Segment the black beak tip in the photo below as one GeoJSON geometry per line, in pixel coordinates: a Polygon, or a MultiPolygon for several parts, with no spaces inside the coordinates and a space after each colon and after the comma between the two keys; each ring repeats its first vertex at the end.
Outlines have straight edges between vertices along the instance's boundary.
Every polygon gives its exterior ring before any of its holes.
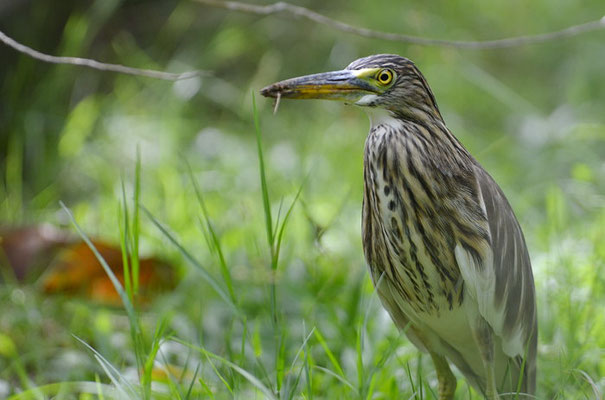
{"type": "Polygon", "coordinates": [[[260,90],[260,94],[265,97],[267,97],[276,98],[277,96],[278,91],[275,85],[270,85],[260,90]]]}

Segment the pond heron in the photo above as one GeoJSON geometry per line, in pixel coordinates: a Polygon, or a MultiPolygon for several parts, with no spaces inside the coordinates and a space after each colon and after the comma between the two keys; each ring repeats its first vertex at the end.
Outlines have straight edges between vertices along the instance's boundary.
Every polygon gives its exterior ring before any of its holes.
{"type": "Polygon", "coordinates": [[[358,59],[343,70],[316,74],[280,81],[261,90],[262,95],[278,99],[322,99],[337,100],[363,107],[369,115],[371,127],[365,143],[364,160],[364,189],[362,219],[362,239],[365,256],[372,279],[382,303],[398,327],[403,330],[414,345],[431,356],[437,374],[439,399],[453,399],[457,381],[449,366],[453,363],[475,389],[491,400],[520,393],[534,394],[536,378],[537,312],[532,269],[522,230],[503,192],[492,178],[447,128],[427,81],[412,61],[398,55],[382,54],[358,59]]]}

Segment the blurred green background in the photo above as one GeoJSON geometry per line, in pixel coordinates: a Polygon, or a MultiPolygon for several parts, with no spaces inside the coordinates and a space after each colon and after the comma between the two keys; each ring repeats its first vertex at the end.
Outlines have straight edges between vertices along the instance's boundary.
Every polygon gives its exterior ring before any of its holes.
{"type": "MultiPolygon", "coordinates": [[[[156,321],[169,314],[169,335],[194,346],[201,346],[249,372],[280,398],[432,398],[436,379],[427,357],[421,357],[381,311],[365,270],[360,237],[363,146],[369,123],[362,109],[329,102],[283,102],[274,116],[271,102],[257,95],[260,87],[293,76],[343,68],[355,58],[378,53],[396,53],[414,60],[429,81],[448,126],[503,188],[523,227],[533,263],[538,294],[540,331],[538,398],[594,398],[605,389],[605,72],[605,30],[535,45],[503,49],[477,50],[420,46],[363,38],[285,16],[256,16],[207,7],[192,1],[99,0],[47,2],[4,0],[0,6],[0,27],[7,35],[42,52],[175,72],[203,70],[201,77],[170,82],[37,61],[0,44],[0,220],[5,227],[44,223],[73,229],[58,201],[63,201],[87,234],[119,244],[122,184],[132,205],[137,147],[141,155],[141,202],[214,277],[221,281],[221,264],[215,244],[208,243],[205,223],[188,170],[190,164],[219,241],[246,323],[233,318],[222,300],[184,256],[145,215],[141,216],[141,253],[170,260],[182,280],[175,291],[160,297],[139,314],[146,335],[153,336],[156,321]],[[302,185],[302,190],[286,226],[276,278],[279,321],[275,324],[270,305],[271,253],[267,245],[252,103],[254,94],[258,108],[273,217],[284,215],[302,185]],[[303,341],[314,326],[320,332],[303,341]]],[[[0,397],[56,382],[111,380],[91,352],[70,335],[77,335],[92,346],[129,380],[140,381],[123,311],[74,299],[41,295],[36,284],[5,283],[0,289],[0,397]]],[[[605,6],[600,0],[579,3],[560,0],[470,2],[434,1],[306,1],[294,3],[360,27],[450,40],[483,40],[547,32],[603,17],[605,6]]],[[[176,365],[181,372],[153,389],[174,398],[265,398],[258,386],[231,367],[166,338],[157,366],[176,365]]],[[[480,398],[459,382],[459,398],[480,398]]],[[[71,399],[77,391],[66,389],[61,394],[71,399]]]]}

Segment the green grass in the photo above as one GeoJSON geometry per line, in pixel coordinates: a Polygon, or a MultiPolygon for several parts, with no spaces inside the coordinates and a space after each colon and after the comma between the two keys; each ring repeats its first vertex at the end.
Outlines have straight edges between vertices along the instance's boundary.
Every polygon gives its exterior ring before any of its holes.
{"type": "MultiPolygon", "coordinates": [[[[10,331],[0,337],[0,353],[5,361],[0,377],[13,385],[13,399],[68,398],[214,399],[233,398],[301,399],[330,398],[373,399],[436,399],[436,378],[428,357],[422,357],[393,326],[382,310],[363,267],[361,251],[350,258],[360,260],[352,267],[330,250],[322,248],[297,200],[306,196],[303,184],[280,190],[273,189],[265,156],[258,112],[254,107],[254,128],[256,132],[259,190],[250,190],[259,197],[251,200],[253,216],[242,224],[233,224],[228,228],[221,224],[220,196],[204,193],[191,166],[185,165],[183,184],[191,188],[185,203],[189,221],[198,227],[197,245],[187,245],[146,207],[141,182],[145,172],[137,155],[131,205],[123,184],[117,226],[125,262],[125,287],[121,286],[67,206],[62,206],[79,235],[95,252],[123,301],[124,311],[82,306],[78,300],[52,298],[44,299],[34,288],[2,287],[3,304],[12,303],[10,331]],[[175,251],[173,258],[187,264],[180,287],[143,310],[136,303],[138,252],[141,230],[146,225],[146,235],[155,236],[175,251]],[[82,364],[78,373],[49,374],[48,365],[63,352],[78,352],[82,364]],[[56,338],[40,335],[47,318],[57,318],[60,331],[56,338]],[[14,320],[20,308],[25,315],[42,306],[51,310],[44,318],[14,320]],[[117,333],[126,340],[117,349],[110,343],[117,333]],[[165,370],[165,379],[154,381],[153,370],[165,370]],[[206,247],[203,263],[197,259],[201,244],[206,247]],[[94,321],[101,319],[111,328],[98,329],[94,321]],[[307,233],[295,235],[289,231],[298,227],[307,233]],[[18,332],[24,332],[25,340],[16,339],[18,332]],[[274,199],[276,191],[284,194],[279,200],[274,199]],[[139,222],[139,208],[145,220],[139,222]],[[38,351],[49,345],[49,352],[38,351]]],[[[559,244],[555,251],[534,256],[540,305],[539,398],[596,398],[603,389],[603,344],[605,285],[599,270],[604,264],[603,224],[595,224],[578,239],[577,233],[584,225],[573,225],[563,192],[552,187],[545,196],[548,225],[530,231],[530,235],[540,231],[544,242],[559,244]]],[[[458,388],[458,398],[479,399],[461,379],[458,388]]],[[[605,223],[605,212],[595,216],[605,223]]],[[[323,230],[341,229],[326,225],[323,230]]]]}

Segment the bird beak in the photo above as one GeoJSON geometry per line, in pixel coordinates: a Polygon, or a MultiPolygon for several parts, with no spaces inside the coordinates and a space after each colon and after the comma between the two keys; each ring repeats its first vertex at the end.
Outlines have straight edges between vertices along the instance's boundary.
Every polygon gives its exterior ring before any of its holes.
{"type": "Polygon", "coordinates": [[[290,79],[275,83],[266,87],[261,90],[261,94],[266,97],[279,98],[304,99],[316,99],[339,100],[353,103],[357,101],[367,94],[373,94],[378,93],[376,89],[362,78],[366,76],[369,71],[359,70],[341,70],[304,76],[290,79]]]}

